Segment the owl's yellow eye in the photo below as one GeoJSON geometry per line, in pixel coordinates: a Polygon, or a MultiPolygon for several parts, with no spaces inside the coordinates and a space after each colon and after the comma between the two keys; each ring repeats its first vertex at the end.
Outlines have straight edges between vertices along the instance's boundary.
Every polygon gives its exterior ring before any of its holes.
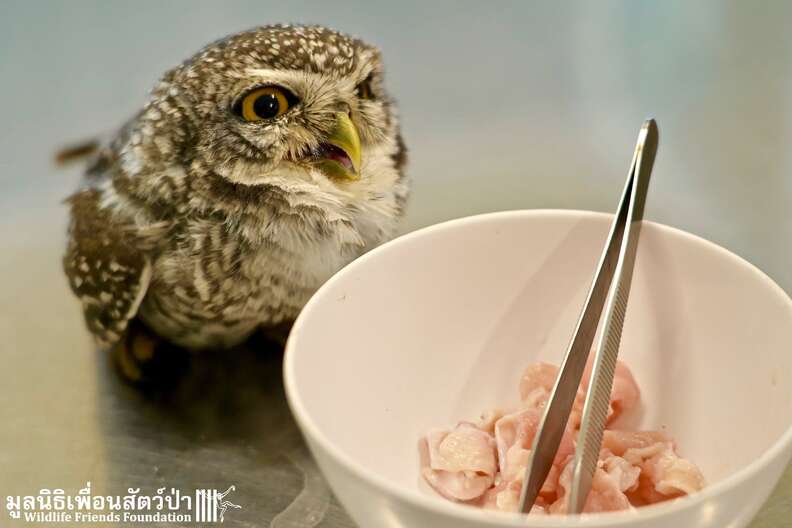
{"type": "Polygon", "coordinates": [[[358,84],[356,88],[357,94],[361,99],[367,100],[373,98],[373,94],[371,88],[371,74],[368,77],[359,84],[358,84]]]}
{"type": "Polygon", "coordinates": [[[237,106],[236,111],[241,117],[247,121],[252,122],[270,119],[278,117],[284,114],[292,105],[296,100],[292,94],[285,89],[275,86],[268,86],[255,89],[246,94],[237,106]]]}

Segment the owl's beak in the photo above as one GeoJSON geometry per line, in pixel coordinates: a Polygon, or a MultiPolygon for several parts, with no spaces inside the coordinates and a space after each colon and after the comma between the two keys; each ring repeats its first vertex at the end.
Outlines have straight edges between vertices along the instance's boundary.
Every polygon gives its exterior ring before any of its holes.
{"type": "Polygon", "coordinates": [[[347,112],[337,112],[335,127],[325,142],[332,147],[324,149],[321,159],[317,162],[323,170],[331,176],[343,179],[356,180],[360,178],[361,153],[361,146],[358,131],[347,112]]]}

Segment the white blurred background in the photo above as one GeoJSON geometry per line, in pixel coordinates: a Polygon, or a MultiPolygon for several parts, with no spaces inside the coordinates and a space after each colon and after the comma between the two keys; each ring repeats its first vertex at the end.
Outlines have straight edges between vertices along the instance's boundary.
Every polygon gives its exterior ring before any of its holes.
{"type": "Polygon", "coordinates": [[[788,291],[792,290],[792,124],[792,4],[787,2],[431,2],[347,2],[250,1],[2,2],[0,24],[0,102],[5,129],[0,140],[0,207],[3,245],[59,244],[66,212],[58,202],[77,185],[80,169],[55,170],[50,157],[57,146],[117,127],[137,109],[160,74],[215,38],[253,26],[276,22],[320,22],[380,45],[386,58],[388,85],[400,104],[415,185],[406,230],[466,214],[503,209],[560,207],[610,211],[615,207],[641,120],[654,115],[661,128],[661,146],[650,193],[647,217],[707,237],[756,263],[788,291]]]}

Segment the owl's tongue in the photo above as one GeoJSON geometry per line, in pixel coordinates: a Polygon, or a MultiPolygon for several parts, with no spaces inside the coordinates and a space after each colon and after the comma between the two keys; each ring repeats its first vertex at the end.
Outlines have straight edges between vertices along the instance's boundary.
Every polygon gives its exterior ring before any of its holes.
{"type": "Polygon", "coordinates": [[[351,159],[344,150],[334,145],[327,143],[322,143],[319,147],[318,158],[334,161],[342,165],[347,170],[354,173],[354,167],[351,159]]]}

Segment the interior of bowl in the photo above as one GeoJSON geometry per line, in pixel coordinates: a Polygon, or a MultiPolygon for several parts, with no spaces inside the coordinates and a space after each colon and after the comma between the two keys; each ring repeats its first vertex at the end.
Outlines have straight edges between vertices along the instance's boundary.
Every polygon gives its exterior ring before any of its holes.
{"type": "MultiPolygon", "coordinates": [[[[539,360],[560,363],[573,330],[612,219],[609,215],[567,211],[536,211],[493,214],[454,221],[405,237],[363,257],[334,277],[307,306],[289,344],[293,384],[305,416],[326,440],[359,467],[407,489],[426,493],[419,476],[418,439],[430,428],[477,418],[484,410],[517,402],[519,377],[526,366],[539,360]]],[[[751,265],[710,243],[670,228],[646,223],[642,232],[620,354],[636,376],[644,405],[621,425],[668,431],[677,441],[682,454],[699,464],[710,484],[728,477],[758,458],[785,433],[792,423],[792,304],[784,292],[751,265]]]]}

